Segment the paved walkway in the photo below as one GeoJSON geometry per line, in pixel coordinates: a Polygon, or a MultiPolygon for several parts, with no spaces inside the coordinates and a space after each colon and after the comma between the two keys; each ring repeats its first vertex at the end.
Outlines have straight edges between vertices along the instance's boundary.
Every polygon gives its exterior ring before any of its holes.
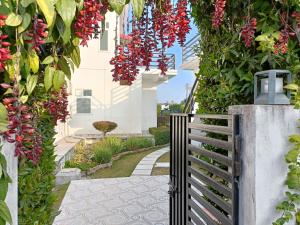
{"type": "Polygon", "coordinates": [[[152,170],[156,162],[161,156],[170,151],[169,145],[168,147],[166,147],[151,153],[142,159],[136,167],[132,174],[132,176],[150,176],[152,172],[152,170]]]}
{"type": "Polygon", "coordinates": [[[132,176],[134,177],[102,179],[94,180],[86,180],[72,181],[70,185],[60,208],[61,212],[56,218],[53,225],[169,225],[169,197],[167,193],[169,176],[132,176]]]}

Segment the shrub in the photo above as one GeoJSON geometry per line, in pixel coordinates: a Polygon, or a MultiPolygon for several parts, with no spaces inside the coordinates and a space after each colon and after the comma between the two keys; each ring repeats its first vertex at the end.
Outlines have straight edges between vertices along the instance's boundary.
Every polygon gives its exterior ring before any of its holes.
{"type": "Polygon", "coordinates": [[[126,150],[129,151],[145,148],[150,147],[154,145],[152,140],[150,138],[140,137],[131,137],[126,140],[124,145],[126,150]]]}
{"type": "Polygon", "coordinates": [[[68,168],[78,168],[82,171],[86,171],[95,166],[96,166],[96,163],[94,162],[85,162],[77,163],[73,161],[66,161],[65,164],[65,166],[63,167],[68,168]]]}
{"type": "Polygon", "coordinates": [[[109,163],[111,161],[112,157],[112,151],[110,147],[105,145],[101,142],[98,143],[96,143],[91,147],[93,154],[93,158],[92,156],[93,161],[94,161],[100,164],[107,163],[109,163]]]}
{"type": "Polygon", "coordinates": [[[113,122],[109,121],[98,121],[93,123],[94,128],[103,133],[104,137],[105,137],[107,133],[112,131],[117,128],[117,124],[113,122]]]}
{"type": "Polygon", "coordinates": [[[149,132],[154,136],[155,140],[155,144],[157,145],[161,145],[168,144],[170,141],[170,128],[168,127],[160,127],[156,128],[149,128],[149,132]]]}
{"type": "Polygon", "coordinates": [[[111,149],[113,155],[116,154],[117,154],[123,151],[124,149],[124,145],[122,139],[117,137],[109,137],[105,138],[102,142],[102,144],[106,146],[111,149]]]}

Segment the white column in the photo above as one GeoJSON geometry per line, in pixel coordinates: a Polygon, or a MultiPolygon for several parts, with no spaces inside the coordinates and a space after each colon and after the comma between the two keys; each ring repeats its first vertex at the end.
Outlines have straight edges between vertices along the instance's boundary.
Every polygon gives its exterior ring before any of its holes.
{"type": "MultiPolygon", "coordinates": [[[[263,106],[250,105],[246,106],[236,106],[230,107],[230,112],[234,114],[238,114],[242,115],[241,127],[242,137],[242,151],[241,149],[242,170],[239,187],[240,189],[239,200],[240,218],[239,224],[246,225],[263,225],[272,224],[281,214],[275,210],[277,204],[284,199],[286,190],[285,181],[287,173],[287,165],[284,158],[285,155],[291,147],[288,139],[290,135],[299,133],[300,131],[297,127],[299,126],[300,111],[295,109],[291,106],[263,106]]],[[[295,224],[295,221],[289,224],[295,224]]]]}
{"type": "MultiPolygon", "coordinates": [[[[6,142],[3,143],[2,152],[6,158],[7,164],[7,170],[12,182],[9,186],[7,195],[6,200],[6,202],[10,210],[12,217],[13,221],[13,225],[18,225],[18,161],[16,156],[15,158],[15,149],[13,144],[10,144],[6,142]]],[[[0,142],[2,142],[1,138],[0,142]]]]}

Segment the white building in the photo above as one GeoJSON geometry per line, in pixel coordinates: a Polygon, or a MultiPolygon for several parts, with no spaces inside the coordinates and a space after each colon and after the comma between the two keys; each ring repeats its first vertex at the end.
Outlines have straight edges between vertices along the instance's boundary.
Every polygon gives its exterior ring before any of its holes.
{"type": "Polygon", "coordinates": [[[151,69],[150,71],[146,71],[142,68],[137,80],[130,86],[121,85],[117,82],[113,82],[112,73],[112,67],[109,62],[114,55],[115,47],[116,24],[118,19],[118,34],[122,31],[123,17],[117,17],[115,13],[108,12],[106,16],[105,29],[101,40],[97,39],[92,40],[87,44],[90,46],[81,48],[81,63],[80,68],[76,70],[72,77],[70,88],[70,95],[69,99],[70,111],[70,117],[67,123],[63,125],[59,125],[57,129],[59,137],[76,135],[77,136],[96,135],[100,133],[92,127],[92,123],[96,121],[101,121],[106,120],[116,122],[119,126],[113,133],[120,134],[142,134],[147,132],[149,128],[157,126],[157,87],[164,82],[176,75],[175,64],[175,57],[170,62],[171,69],[168,72],[166,77],[162,77],[159,69],[151,69]]]}

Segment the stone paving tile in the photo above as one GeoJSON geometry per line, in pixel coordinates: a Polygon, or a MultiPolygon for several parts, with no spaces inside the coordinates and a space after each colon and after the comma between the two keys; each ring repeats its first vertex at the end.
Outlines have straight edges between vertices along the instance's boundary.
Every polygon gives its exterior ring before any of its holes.
{"type": "Polygon", "coordinates": [[[155,151],[156,152],[151,153],[143,158],[136,167],[132,174],[132,176],[150,176],[155,163],[161,156],[169,151],[169,147],[165,147],[165,148],[155,151]]]}
{"type": "Polygon", "coordinates": [[[169,225],[169,197],[167,193],[169,176],[132,176],[134,177],[107,179],[72,181],[60,208],[61,212],[55,219],[53,225],[169,225]],[[86,188],[86,193],[82,193],[84,188],[86,188]]]}

